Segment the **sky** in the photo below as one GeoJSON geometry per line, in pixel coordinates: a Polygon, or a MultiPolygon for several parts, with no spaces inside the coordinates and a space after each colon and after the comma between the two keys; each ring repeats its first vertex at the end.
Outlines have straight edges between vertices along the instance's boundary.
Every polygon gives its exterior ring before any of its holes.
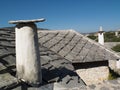
{"type": "Polygon", "coordinates": [[[13,20],[24,20],[33,19],[44,18],[47,20],[44,22],[37,23],[37,26],[40,28],[45,28],[53,30],[58,30],[73,29],[79,32],[83,33],[92,32],[96,32],[98,31],[100,26],[102,26],[104,31],[115,30],[120,29],[120,0],[0,0],[0,28],[3,27],[7,27],[14,26],[16,25],[8,24],[8,21],[13,20]]]}

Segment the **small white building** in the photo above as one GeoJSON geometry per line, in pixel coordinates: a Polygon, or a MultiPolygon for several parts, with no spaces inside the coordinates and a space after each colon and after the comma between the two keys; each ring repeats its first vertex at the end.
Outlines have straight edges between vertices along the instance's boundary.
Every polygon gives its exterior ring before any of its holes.
{"type": "Polygon", "coordinates": [[[120,34],[120,30],[119,28],[116,32],[115,30],[115,36],[119,37],[120,36],[119,32],[120,34]]]}

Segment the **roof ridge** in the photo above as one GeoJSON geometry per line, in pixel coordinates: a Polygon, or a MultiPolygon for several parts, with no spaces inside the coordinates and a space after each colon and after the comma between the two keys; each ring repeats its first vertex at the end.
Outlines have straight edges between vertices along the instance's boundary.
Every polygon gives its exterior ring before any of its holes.
{"type": "Polygon", "coordinates": [[[68,29],[66,30],[50,30],[38,31],[39,32],[67,32],[71,31],[71,32],[75,30],[71,29],[68,29]]]}
{"type": "Polygon", "coordinates": [[[72,32],[76,33],[77,35],[81,35],[83,38],[96,45],[100,47],[101,48],[105,49],[106,51],[111,53],[115,55],[115,56],[119,58],[117,59],[120,59],[120,57],[115,51],[111,50],[100,44],[90,39],[79,33],[74,30],[72,32]]]}

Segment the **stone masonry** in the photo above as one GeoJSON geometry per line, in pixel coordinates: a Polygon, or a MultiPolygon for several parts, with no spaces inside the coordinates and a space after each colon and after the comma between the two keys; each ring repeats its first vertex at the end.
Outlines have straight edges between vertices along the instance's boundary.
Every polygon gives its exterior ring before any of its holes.
{"type": "Polygon", "coordinates": [[[81,78],[87,85],[96,84],[102,83],[103,81],[108,79],[109,72],[109,68],[106,66],[99,66],[101,67],[88,68],[84,69],[80,69],[76,70],[77,73],[81,78]]]}

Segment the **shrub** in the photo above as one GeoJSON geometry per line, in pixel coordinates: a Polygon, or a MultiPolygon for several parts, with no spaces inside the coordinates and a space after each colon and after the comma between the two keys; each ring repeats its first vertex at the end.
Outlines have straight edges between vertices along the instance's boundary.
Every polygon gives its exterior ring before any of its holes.
{"type": "Polygon", "coordinates": [[[117,45],[113,47],[112,46],[112,50],[117,51],[115,52],[120,52],[120,44],[117,45]]]}
{"type": "Polygon", "coordinates": [[[115,36],[115,32],[105,32],[104,36],[105,40],[105,42],[120,42],[120,37],[115,36]]]}
{"type": "Polygon", "coordinates": [[[90,35],[87,37],[93,40],[96,40],[97,38],[97,36],[91,35],[90,35]]]}

